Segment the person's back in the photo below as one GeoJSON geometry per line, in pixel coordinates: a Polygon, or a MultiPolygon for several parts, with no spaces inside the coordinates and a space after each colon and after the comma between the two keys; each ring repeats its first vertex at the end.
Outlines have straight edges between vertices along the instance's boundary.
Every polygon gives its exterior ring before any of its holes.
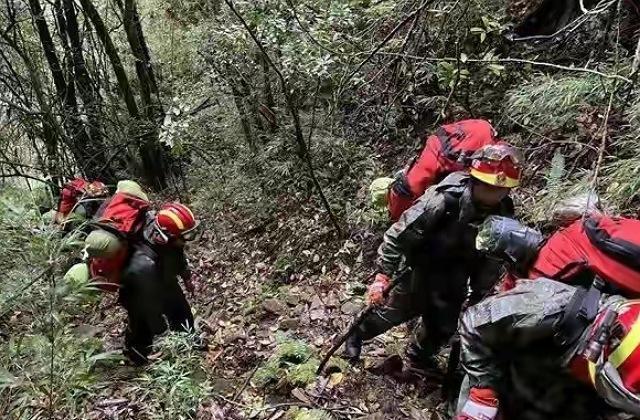
{"type": "Polygon", "coordinates": [[[187,288],[193,293],[188,265],[184,250],[185,241],[193,239],[193,231],[197,226],[197,222],[192,212],[185,206],[178,203],[168,203],[156,212],[147,212],[145,218],[140,239],[130,244],[130,255],[122,270],[119,301],[128,313],[128,327],[125,339],[126,353],[135,363],[144,363],[149,352],[154,337],[166,330],[167,326],[172,330],[192,331],[194,324],[193,314],[179,283],[179,278],[183,279],[187,288]]]}
{"type": "Polygon", "coordinates": [[[640,347],[637,337],[640,309],[638,301],[628,300],[620,296],[603,294],[595,288],[585,289],[541,277],[533,280],[519,280],[514,289],[494,295],[467,309],[461,318],[460,329],[462,348],[462,363],[467,375],[460,393],[457,420],[489,420],[499,418],[595,419],[609,410],[606,403],[620,412],[640,414],[640,347]],[[524,416],[529,410],[539,415],[524,416]],[[513,406],[513,400],[519,400],[519,406],[513,406]],[[572,407],[579,402],[585,407],[572,407]],[[596,393],[601,402],[594,401],[596,393]]]}

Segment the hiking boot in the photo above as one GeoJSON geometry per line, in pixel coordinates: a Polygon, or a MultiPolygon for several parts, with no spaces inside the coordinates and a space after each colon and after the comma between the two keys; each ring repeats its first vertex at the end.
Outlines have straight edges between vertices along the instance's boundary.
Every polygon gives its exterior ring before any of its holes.
{"type": "Polygon", "coordinates": [[[345,348],[343,353],[343,357],[351,361],[352,362],[356,362],[359,358],[361,353],[362,347],[362,339],[358,333],[352,333],[347,339],[345,343],[345,348]]]}
{"type": "Polygon", "coordinates": [[[405,353],[409,362],[413,367],[421,370],[433,372],[437,372],[441,371],[438,363],[434,355],[427,352],[417,344],[412,341],[407,347],[405,353]]]}
{"type": "Polygon", "coordinates": [[[139,367],[144,365],[148,363],[148,358],[144,355],[139,352],[134,348],[123,348],[123,354],[128,360],[132,365],[139,367]]]}

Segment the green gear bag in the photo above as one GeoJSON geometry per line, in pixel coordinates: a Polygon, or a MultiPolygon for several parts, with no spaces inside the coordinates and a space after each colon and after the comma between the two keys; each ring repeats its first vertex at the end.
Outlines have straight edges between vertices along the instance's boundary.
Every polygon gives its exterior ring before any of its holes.
{"type": "Polygon", "coordinates": [[[106,231],[106,230],[99,229],[91,232],[85,239],[85,247],[86,251],[90,257],[107,258],[115,257],[124,245],[118,237],[112,233],[106,231]]]}
{"type": "Polygon", "coordinates": [[[118,182],[117,186],[116,193],[120,192],[128,194],[141,199],[145,201],[150,201],[146,193],[142,189],[140,185],[134,181],[130,180],[123,180],[118,182]]]}
{"type": "Polygon", "coordinates": [[[369,187],[370,198],[372,206],[376,208],[384,208],[387,203],[388,191],[391,185],[395,180],[392,178],[386,177],[382,177],[374,180],[369,187]]]}
{"type": "Polygon", "coordinates": [[[72,266],[64,275],[63,280],[68,284],[77,286],[82,285],[88,283],[90,278],[88,265],[85,263],[79,263],[72,266]]]}

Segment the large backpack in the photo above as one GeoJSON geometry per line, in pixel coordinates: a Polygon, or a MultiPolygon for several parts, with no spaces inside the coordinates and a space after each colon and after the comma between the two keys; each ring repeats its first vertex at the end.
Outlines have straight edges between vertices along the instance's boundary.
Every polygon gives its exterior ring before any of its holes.
{"type": "Polygon", "coordinates": [[[598,218],[593,217],[586,220],[584,224],[586,234],[594,246],[605,254],[610,258],[636,271],[640,274],[640,221],[635,219],[623,218],[608,218],[604,217],[598,218]]]}
{"type": "Polygon", "coordinates": [[[587,218],[584,222],[579,220],[552,235],[541,249],[529,277],[533,278],[542,276],[561,281],[572,282],[583,273],[593,273],[609,284],[615,286],[616,291],[630,298],[640,297],[640,221],[632,219],[601,216],[587,218]]]}
{"type": "Polygon", "coordinates": [[[486,145],[498,143],[495,130],[487,120],[472,119],[441,126],[435,134],[428,137],[421,152],[397,175],[389,190],[387,202],[391,220],[396,221],[406,209],[410,207],[414,201],[422,195],[428,187],[437,183],[450,173],[468,168],[470,161],[470,156],[476,151],[486,145]]]}
{"type": "Polygon", "coordinates": [[[58,204],[58,211],[61,216],[65,217],[69,215],[85,192],[85,189],[88,183],[85,179],[80,178],[76,178],[68,182],[63,186],[58,204]]]}
{"type": "Polygon", "coordinates": [[[90,256],[89,267],[92,278],[97,279],[96,283],[104,290],[113,291],[119,287],[121,273],[129,255],[130,243],[138,240],[146,219],[145,215],[150,210],[150,203],[147,199],[124,192],[118,192],[100,209],[97,219],[92,223],[97,229],[89,234],[85,242],[87,252],[90,256]]]}

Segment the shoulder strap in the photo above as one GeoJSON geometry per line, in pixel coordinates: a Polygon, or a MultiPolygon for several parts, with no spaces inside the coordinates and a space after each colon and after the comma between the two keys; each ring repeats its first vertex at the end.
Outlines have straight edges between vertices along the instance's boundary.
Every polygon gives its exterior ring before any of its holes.
{"type": "Polygon", "coordinates": [[[457,216],[460,210],[460,199],[461,195],[459,192],[451,191],[442,191],[445,202],[445,214],[448,216],[457,216]]]}
{"type": "Polygon", "coordinates": [[[158,259],[158,253],[151,247],[147,244],[142,242],[140,242],[136,244],[136,248],[145,255],[154,260],[154,261],[158,259]]]}
{"type": "MultiPolygon", "coordinates": [[[[460,157],[460,153],[453,150],[452,136],[441,125],[436,131],[436,135],[439,140],[441,144],[442,150],[442,154],[448,159],[455,161],[460,157]]],[[[458,124],[454,124],[455,132],[453,135],[458,140],[464,137],[464,133],[458,124]]]]}
{"type": "Polygon", "coordinates": [[[581,337],[583,333],[594,321],[598,313],[600,299],[602,295],[602,290],[605,285],[604,281],[596,277],[589,289],[579,288],[577,290],[564,311],[562,317],[554,326],[554,340],[561,346],[569,345],[577,341],[581,337]]]}

